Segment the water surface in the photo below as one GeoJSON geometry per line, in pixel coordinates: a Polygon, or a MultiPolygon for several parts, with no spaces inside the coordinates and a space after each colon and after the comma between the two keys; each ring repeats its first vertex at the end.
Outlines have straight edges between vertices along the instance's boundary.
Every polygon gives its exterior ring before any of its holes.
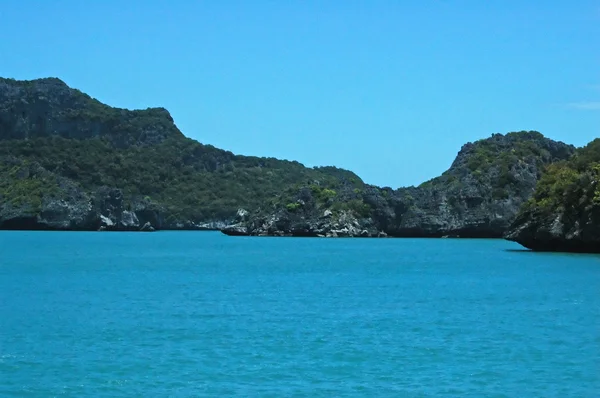
{"type": "Polygon", "coordinates": [[[598,397],[600,393],[600,255],[534,254],[503,240],[234,238],[211,232],[102,233],[0,232],[0,396],[39,397],[193,396],[422,397],[598,397]]]}

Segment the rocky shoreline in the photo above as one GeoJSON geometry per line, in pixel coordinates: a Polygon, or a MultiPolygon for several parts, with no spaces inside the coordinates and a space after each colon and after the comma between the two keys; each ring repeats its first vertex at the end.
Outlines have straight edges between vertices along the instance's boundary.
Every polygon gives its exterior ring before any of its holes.
{"type": "Polygon", "coordinates": [[[167,216],[168,212],[165,208],[144,197],[127,198],[121,189],[101,186],[91,193],[85,191],[75,182],[67,178],[59,176],[47,170],[35,162],[25,162],[17,157],[0,158],[0,165],[11,170],[16,185],[33,181],[45,181],[54,195],[43,196],[38,199],[31,195],[23,201],[0,201],[0,230],[88,231],[133,231],[150,232],[158,230],[220,230],[232,221],[195,222],[191,220],[180,220],[175,217],[167,216]]]}
{"type": "Polygon", "coordinates": [[[237,155],[187,138],[177,127],[167,109],[126,110],[108,106],[54,78],[23,81],[0,79],[0,230],[108,231],[217,230],[231,236],[360,237],[487,238],[506,238],[534,250],[550,250],[600,252],[600,140],[581,149],[546,138],[536,130],[499,134],[463,145],[449,168],[439,176],[418,186],[395,189],[368,185],[353,172],[333,167],[306,167],[299,162],[237,155]]]}
{"type": "Polygon", "coordinates": [[[316,184],[307,185],[285,195],[275,205],[237,216],[233,223],[222,230],[226,235],[237,236],[384,237],[463,238],[502,238],[509,229],[523,204],[529,200],[545,167],[551,163],[569,158],[575,149],[571,146],[550,140],[533,131],[503,135],[497,134],[485,140],[463,146],[452,165],[443,175],[417,187],[393,189],[366,185],[358,187],[350,182],[342,180],[334,186],[326,187],[316,184]]]}
{"type": "Polygon", "coordinates": [[[600,208],[596,206],[589,206],[570,214],[562,207],[553,212],[540,212],[533,209],[523,211],[517,218],[505,236],[507,240],[518,243],[524,247],[534,251],[556,252],[591,253],[600,253],[600,208]]]}

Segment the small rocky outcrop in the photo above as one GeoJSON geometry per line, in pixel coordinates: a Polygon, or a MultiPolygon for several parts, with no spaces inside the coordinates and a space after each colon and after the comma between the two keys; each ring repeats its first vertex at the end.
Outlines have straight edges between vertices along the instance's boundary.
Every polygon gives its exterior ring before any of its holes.
{"type": "Polygon", "coordinates": [[[244,209],[238,209],[238,210],[234,219],[232,222],[219,228],[224,234],[232,236],[246,236],[250,235],[248,228],[243,224],[247,222],[250,213],[244,209]]]}
{"type": "Polygon", "coordinates": [[[224,234],[232,236],[248,236],[249,234],[248,229],[245,227],[241,225],[230,225],[223,227],[221,230],[224,234]]]}
{"type": "Polygon", "coordinates": [[[600,208],[582,209],[580,214],[574,218],[559,210],[555,213],[544,214],[527,211],[523,212],[515,221],[509,232],[505,236],[507,240],[516,242],[529,249],[536,251],[550,251],[592,253],[600,253],[600,208]]]}
{"type": "Polygon", "coordinates": [[[292,195],[288,204],[281,207],[276,206],[272,211],[259,210],[253,214],[246,214],[238,219],[236,223],[223,229],[222,232],[228,235],[309,237],[368,237],[385,236],[382,231],[377,230],[371,218],[367,216],[361,216],[349,207],[347,203],[360,203],[360,193],[352,189],[353,184],[342,179],[339,191],[333,194],[334,190],[315,185],[308,188],[302,188],[292,195]]]}
{"type": "Polygon", "coordinates": [[[145,232],[154,232],[155,230],[155,228],[148,222],[146,222],[140,229],[140,231],[145,232]]]}
{"type": "Polygon", "coordinates": [[[248,235],[263,236],[283,236],[306,237],[372,237],[380,235],[380,231],[376,230],[368,219],[360,220],[350,211],[343,211],[333,214],[324,214],[320,216],[313,215],[309,216],[305,214],[291,213],[287,211],[281,211],[272,215],[254,220],[248,227],[241,227],[247,230],[248,235]]]}
{"type": "Polygon", "coordinates": [[[523,207],[506,234],[506,239],[516,242],[527,248],[537,251],[554,251],[600,253],[600,138],[577,151],[571,160],[551,166],[537,185],[534,195],[523,207]]]}
{"type": "Polygon", "coordinates": [[[133,204],[125,202],[123,193],[120,189],[105,187],[101,187],[96,191],[92,200],[94,216],[100,223],[99,228],[108,231],[114,230],[123,231],[154,231],[156,228],[161,229],[163,226],[162,214],[163,210],[154,205],[148,201],[133,201],[133,204]]]}

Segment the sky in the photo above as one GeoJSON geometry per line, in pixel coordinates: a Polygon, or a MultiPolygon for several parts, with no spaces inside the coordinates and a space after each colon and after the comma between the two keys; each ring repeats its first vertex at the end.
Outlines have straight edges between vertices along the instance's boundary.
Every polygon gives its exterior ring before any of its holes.
{"type": "Polygon", "coordinates": [[[427,0],[417,1],[348,0],[262,1],[158,1],[3,0],[0,9],[0,76],[21,79],[56,77],[111,106],[134,109],[160,106],[168,109],[182,133],[199,141],[241,154],[297,160],[308,166],[333,165],[355,171],[365,182],[393,188],[418,184],[446,171],[463,144],[499,133],[535,129],[550,138],[581,146],[600,135],[600,1],[427,0]]]}

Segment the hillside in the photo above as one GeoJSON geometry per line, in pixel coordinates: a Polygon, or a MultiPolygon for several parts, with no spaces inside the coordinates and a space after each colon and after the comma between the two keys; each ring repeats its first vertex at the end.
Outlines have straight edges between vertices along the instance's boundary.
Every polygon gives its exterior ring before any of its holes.
{"type": "Polygon", "coordinates": [[[357,185],[362,185],[360,178],[352,173],[332,167],[308,168],[297,162],[266,158],[241,156],[186,138],[177,128],[168,112],[162,108],[132,111],[109,107],[55,78],[26,81],[0,78],[0,228],[51,229],[96,229],[103,227],[118,229],[138,229],[145,224],[144,220],[152,220],[154,228],[197,228],[217,226],[233,218],[240,207],[253,210],[276,197],[286,188],[311,181],[335,183],[340,173],[350,175],[357,185]],[[107,201],[112,203],[110,212],[100,204],[107,201]],[[86,215],[71,219],[73,213],[86,215]]]}
{"type": "Polygon", "coordinates": [[[554,162],[569,158],[574,151],[574,147],[545,138],[542,134],[533,131],[504,134],[495,134],[489,138],[464,145],[449,169],[440,176],[417,187],[394,189],[369,186],[358,188],[350,184],[339,184],[335,187],[311,184],[280,196],[281,202],[252,214],[224,232],[231,234],[313,236],[362,236],[435,237],[449,236],[464,237],[501,237],[515,217],[521,205],[529,199],[546,166],[554,162]]]}
{"type": "Polygon", "coordinates": [[[494,134],[489,138],[464,145],[449,169],[440,176],[417,187],[397,190],[390,203],[395,215],[386,226],[389,233],[395,236],[442,236],[479,237],[501,237],[516,215],[519,209],[532,195],[536,184],[548,164],[569,158],[574,150],[573,146],[551,140],[534,131],[524,131],[505,134],[494,134]]]}
{"type": "Polygon", "coordinates": [[[512,225],[506,237],[528,248],[541,251],[600,252],[600,139],[596,139],[583,148],[577,150],[576,154],[569,160],[552,165],[538,183],[534,195],[525,205],[512,225]]]}
{"type": "Polygon", "coordinates": [[[535,131],[500,134],[463,146],[449,170],[438,177],[419,186],[394,190],[366,185],[355,173],[333,167],[307,168],[298,162],[237,155],[187,138],[180,132],[167,110],[160,108],[132,111],[108,106],[54,78],[29,81],[0,79],[0,229],[129,230],[221,228],[233,223],[225,232],[233,234],[314,236],[422,236],[499,237],[503,235],[521,207],[531,196],[535,186],[547,165],[570,158],[574,147],[550,140],[535,131]]]}

